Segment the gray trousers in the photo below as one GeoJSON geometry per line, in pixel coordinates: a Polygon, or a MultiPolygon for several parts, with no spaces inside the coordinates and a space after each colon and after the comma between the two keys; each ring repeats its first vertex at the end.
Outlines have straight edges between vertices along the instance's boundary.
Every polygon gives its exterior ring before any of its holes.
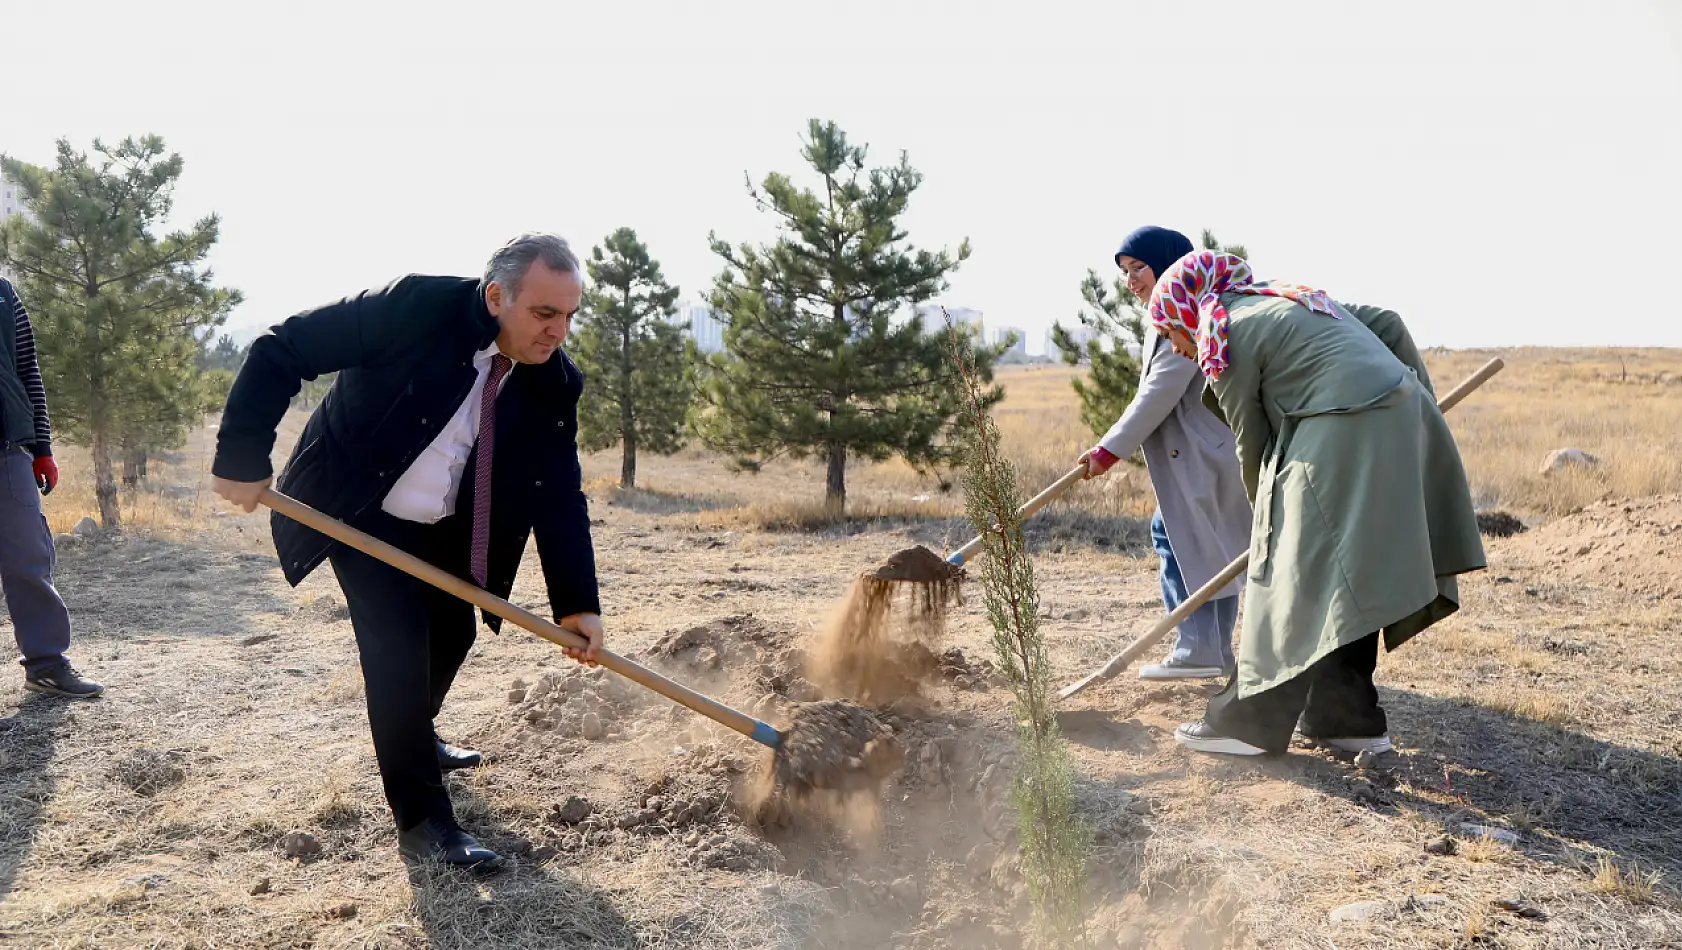
{"type": "Polygon", "coordinates": [[[41,506],[41,497],[33,473],[31,455],[13,445],[0,450],[0,581],[24,667],[32,674],[53,668],[63,661],[70,644],[70,623],[67,610],[51,579],[56,559],[52,536],[41,506]]]}

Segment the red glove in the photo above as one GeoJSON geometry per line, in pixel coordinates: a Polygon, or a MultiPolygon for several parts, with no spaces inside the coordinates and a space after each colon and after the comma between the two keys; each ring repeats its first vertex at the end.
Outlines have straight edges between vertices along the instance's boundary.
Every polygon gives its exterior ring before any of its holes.
{"type": "Polygon", "coordinates": [[[45,495],[50,494],[57,484],[60,477],[59,470],[52,456],[48,455],[34,459],[33,470],[39,490],[45,495]]]}
{"type": "Polygon", "coordinates": [[[1103,473],[1119,461],[1118,457],[1101,446],[1097,446],[1091,452],[1091,457],[1097,464],[1098,473],[1103,473]]]}

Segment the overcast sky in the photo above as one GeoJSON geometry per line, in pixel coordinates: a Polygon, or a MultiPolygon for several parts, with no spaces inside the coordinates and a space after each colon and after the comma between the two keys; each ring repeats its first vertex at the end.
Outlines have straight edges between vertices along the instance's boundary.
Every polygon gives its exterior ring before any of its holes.
{"type": "Polygon", "coordinates": [[[1677,0],[1104,3],[734,2],[297,2],[285,4],[0,0],[0,152],[50,162],[54,142],[157,132],[186,159],[178,216],[220,213],[224,237],[212,260],[219,278],[247,295],[228,328],[242,339],[298,310],[410,272],[477,274],[491,249],[521,229],[557,230],[585,249],[617,226],[635,227],[688,299],[704,294],[719,266],[705,244],[709,229],[734,242],[769,234],[745,193],[742,176],[799,170],[799,138],[809,117],[834,119],[884,165],[904,150],[927,178],[906,219],[913,244],[954,247],[967,235],[975,248],[943,300],[983,310],[987,324],[1023,327],[1035,352],[1052,320],[1073,318],[1086,269],[1113,276],[1112,252],[1127,230],[1147,222],[1247,243],[1258,275],[1321,286],[1344,298],[1399,309],[1423,345],[1682,345],[1682,318],[1627,309],[1670,308],[1682,249],[1682,3],[1677,0]]]}

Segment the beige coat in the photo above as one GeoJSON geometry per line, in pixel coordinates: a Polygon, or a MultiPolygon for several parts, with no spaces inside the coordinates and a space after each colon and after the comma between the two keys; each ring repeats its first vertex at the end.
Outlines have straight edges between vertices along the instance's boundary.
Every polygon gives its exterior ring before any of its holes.
{"type": "MultiPolygon", "coordinates": [[[[1153,487],[1179,570],[1189,591],[1201,588],[1248,547],[1252,515],[1239,470],[1232,431],[1202,403],[1205,381],[1195,362],[1177,355],[1162,337],[1151,332],[1142,349],[1139,389],[1122,416],[1098,443],[1123,460],[1142,447],[1153,487]]],[[[1241,590],[1242,577],[1222,590],[1216,598],[1236,596],[1241,590]]]]}
{"type": "Polygon", "coordinates": [[[1233,428],[1246,489],[1254,504],[1249,572],[1238,662],[1239,696],[1250,696],[1293,678],[1336,648],[1380,630],[1390,650],[1459,608],[1456,575],[1487,566],[1470,493],[1455,441],[1435,401],[1423,362],[1398,315],[1378,308],[1346,305],[1356,319],[1332,319],[1279,297],[1228,294],[1230,365],[1204,398],[1233,428]]]}

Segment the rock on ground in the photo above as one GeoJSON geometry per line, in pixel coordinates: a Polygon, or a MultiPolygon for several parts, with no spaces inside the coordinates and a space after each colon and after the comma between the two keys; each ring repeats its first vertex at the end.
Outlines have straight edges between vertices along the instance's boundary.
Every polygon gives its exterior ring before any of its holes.
{"type": "Polygon", "coordinates": [[[1549,454],[1539,469],[1539,473],[1546,474],[1557,472],[1569,468],[1597,468],[1601,462],[1597,457],[1584,451],[1573,448],[1562,448],[1554,451],[1549,454]]]}

